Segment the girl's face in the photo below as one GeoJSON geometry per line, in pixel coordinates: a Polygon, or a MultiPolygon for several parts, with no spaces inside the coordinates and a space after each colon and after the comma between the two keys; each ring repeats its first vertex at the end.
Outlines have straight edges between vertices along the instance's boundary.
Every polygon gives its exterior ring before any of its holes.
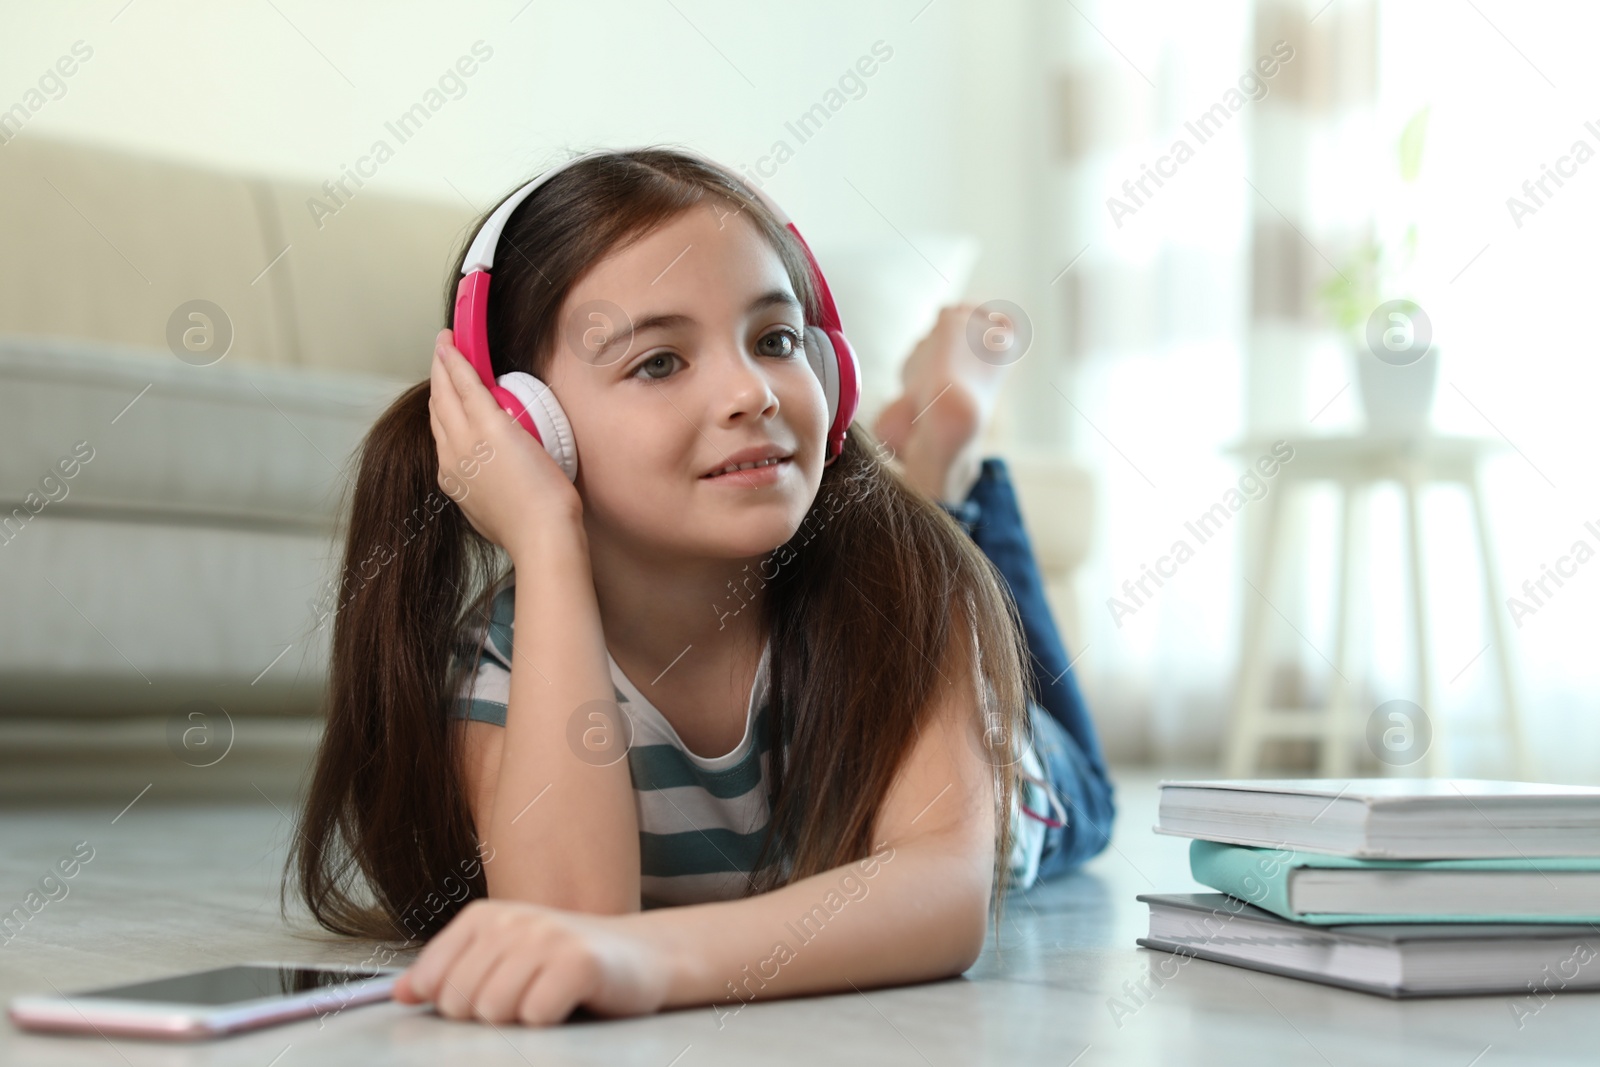
{"type": "Polygon", "coordinates": [[[827,417],[824,393],[805,356],[803,311],[779,256],[748,219],[708,200],[601,260],[574,287],[563,304],[557,345],[545,377],[570,420],[578,453],[577,488],[584,503],[586,527],[640,551],[681,558],[747,558],[769,552],[794,535],[817,493],[823,470],[827,417]],[[775,465],[714,476],[752,450],[781,457],[775,465]]]}

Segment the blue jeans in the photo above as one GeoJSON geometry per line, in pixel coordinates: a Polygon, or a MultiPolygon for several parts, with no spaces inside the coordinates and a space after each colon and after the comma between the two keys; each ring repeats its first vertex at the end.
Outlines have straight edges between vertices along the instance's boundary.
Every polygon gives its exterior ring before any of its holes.
{"type": "Polygon", "coordinates": [[[1115,810],[1112,785],[1096,733],[1045,597],[1044,588],[1003,460],[991,457],[983,461],[979,478],[964,502],[944,508],[963,526],[1004,578],[1018,609],[1030,655],[1027,673],[1033,697],[1050,714],[1033,717],[1034,742],[1052,787],[1068,813],[1067,826],[1047,828],[1038,875],[1040,881],[1067,872],[1104,850],[1109,842],[1115,810]]]}

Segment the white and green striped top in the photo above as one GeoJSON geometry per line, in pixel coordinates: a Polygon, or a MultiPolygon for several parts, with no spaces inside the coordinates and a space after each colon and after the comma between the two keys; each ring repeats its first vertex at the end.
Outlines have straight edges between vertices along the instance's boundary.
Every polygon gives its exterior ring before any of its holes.
{"type": "MultiPolygon", "coordinates": [[[[634,788],[640,836],[643,908],[686,904],[742,897],[770,822],[767,776],[770,759],[765,741],[769,683],[770,643],[763,651],[748,706],[744,736],[731,752],[710,759],[690,752],[666,718],[638,690],[607,653],[615,699],[632,724],[633,742],[626,756],[634,788]]],[[[514,585],[506,585],[492,599],[491,618],[482,647],[461,649],[478,664],[449,712],[452,717],[473,719],[505,726],[512,659],[514,585]]]]}
{"type": "MultiPolygon", "coordinates": [[[[744,736],[731,752],[710,759],[690,752],[666,718],[637,689],[607,652],[615,699],[633,727],[633,743],[627,755],[635,796],[640,838],[643,909],[741,898],[770,824],[768,789],[770,756],[766,738],[770,682],[770,641],[763,649],[749,701],[744,736]]],[[[490,620],[482,647],[464,645],[458,654],[477,663],[448,714],[505,726],[512,659],[514,585],[506,584],[492,599],[490,620]]],[[[1049,811],[1042,787],[1024,781],[1009,811],[1015,841],[1009,860],[1014,889],[1025,889],[1034,882],[1044,845],[1045,826],[1020,814],[1023,796],[1034,810],[1049,811]]],[[[1031,746],[1022,753],[1021,766],[1041,779],[1048,772],[1031,746]]],[[[1032,716],[1049,716],[1039,705],[1029,703],[1032,716]]]]}

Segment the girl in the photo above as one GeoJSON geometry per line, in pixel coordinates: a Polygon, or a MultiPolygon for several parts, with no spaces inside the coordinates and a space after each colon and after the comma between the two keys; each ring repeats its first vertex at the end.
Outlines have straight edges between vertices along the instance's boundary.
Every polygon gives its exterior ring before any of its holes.
{"type": "MultiPolygon", "coordinates": [[[[893,472],[867,433],[852,427],[830,456],[828,400],[804,350],[824,301],[801,243],[738,178],[684,153],[652,149],[600,154],[565,168],[514,210],[502,235],[487,319],[494,374],[531,373],[559,397],[581,460],[574,480],[510,418],[442,330],[430,379],[405,392],[376,423],[361,448],[333,635],[329,715],[288,875],[324,927],[369,939],[432,938],[394,993],[451,1017],[541,1024],[562,1021],[577,1007],[609,1016],[959,975],[975,961],[1009,884],[1066,869],[1104,846],[1111,814],[1109,785],[1048,614],[1028,620],[1044,603],[1000,465],[988,460],[959,509],[937,507],[922,491],[953,482],[947,470],[982,420],[920,422],[901,402],[879,425],[906,453],[906,477],[893,472]],[[973,538],[989,528],[1012,595],[973,538]],[[1043,792],[1045,776],[1077,810],[1071,816],[1043,792]]],[[[952,363],[955,338],[946,323],[938,357],[908,363],[908,401],[952,363]]]]}

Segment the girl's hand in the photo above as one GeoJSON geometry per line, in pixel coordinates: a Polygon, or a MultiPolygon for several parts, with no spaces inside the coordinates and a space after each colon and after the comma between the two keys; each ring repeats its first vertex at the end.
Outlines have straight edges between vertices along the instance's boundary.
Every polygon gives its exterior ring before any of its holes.
{"type": "Polygon", "coordinates": [[[439,484],[478,532],[516,557],[517,547],[552,527],[566,533],[581,527],[582,503],[575,487],[534,437],[501,410],[469,362],[453,344],[453,332],[445,328],[438,335],[431,373],[430,419],[439,459],[439,484]]]}
{"type": "Polygon", "coordinates": [[[393,997],[401,1003],[432,1002],[438,1012],[450,1018],[533,1025],[560,1023],[580,1004],[599,1015],[622,1016],[655,1013],[666,1003],[671,971],[665,952],[620,921],[626,917],[582,914],[523,902],[482,898],[471,902],[427,945],[413,965],[395,983],[393,997]]]}

